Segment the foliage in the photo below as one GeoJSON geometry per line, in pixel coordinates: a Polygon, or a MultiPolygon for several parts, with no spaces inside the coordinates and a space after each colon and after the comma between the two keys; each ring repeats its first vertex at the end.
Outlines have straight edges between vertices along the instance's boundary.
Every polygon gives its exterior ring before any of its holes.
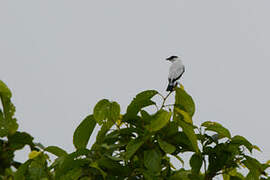
{"type": "Polygon", "coordinates": [[[0,179],[31,180],[78,180],[100,180],[104,179],[109,180],[139,179],[154,180],[168,179],[173,180],[210,180],[221,174],[224,180],[255,180],[270,179],[265,171],[269,167],[269,163],[262,163],[251,156],[252,151],[259,148],[253,145],[245,138],[238,135],[232,136],[230,131],[217,122],[206,121],[199,126],[194,125],[192,118],[195,111],[195,104],[189,94],[182,88],[175,88],[175,104],[166,105],[166,101],[171,92],[165,97],[153,89],[139,93],[132,101],[124,114],[120,113],[120,104],[104,99],[99,101],[93,110],[93,114],[88,115],[75,130],[73,137],[73,143],[76,150],[70,154],[59,147],[55,146],[44,147],[33,142],[33,137],[27,133],[17,131],[18,127],[17,121],[14,117],[15,108],[11,101],[11,92],[4,83],[0,80],[0,96],[2,104],[0,111],[0,179]],[[22,163],[13,160],[15,151],[21,149],[27,145],[32,149],[27,161],[22,163]],[[192,153],[189,161],[190,169],[175,169],[171,160],[172,157],[178,158],[180,164],[185,162],[181,159],[187,152],[192,153]],[[89,139],[94,139],[93,132],[95,128],[99,128],[95,143],[90,148],[88,147],[89,139]],[[241,169],[249,169],[249,173],[245,176],[241,174],[241,169]],[[57,157],[54,161],[50,162],[48,154],[52,154],[57,157]],[[155,96],[159,96],[161,100],[156,102],[151,99],[155,96]],[[156,108],[156,110],[149,109],[150,105],[156,108]]]}

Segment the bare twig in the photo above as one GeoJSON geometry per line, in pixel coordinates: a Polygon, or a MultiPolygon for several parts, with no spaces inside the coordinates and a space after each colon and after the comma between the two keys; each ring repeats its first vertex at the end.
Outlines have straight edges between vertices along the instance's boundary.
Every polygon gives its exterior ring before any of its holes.
{"type": "Polygon", "coordinates": [[[160,109],[161,109],[166,106],[164,106],[164,105],[167,99],[173,91],[171,91],[166,95],[168,96],[163,97],[163,102],[160,109]]]}
{"type": "Polygon", "coordinates": [[[166,105],[162,106],[164,107],[168,107],[176,105],[174,104],[168,104],[166,105]]]}
{"type": "Polygon", "coordinates": [[[163,100],[165,98],[162,94],[158,92],[158,95],[162,97],[163,100]]]}

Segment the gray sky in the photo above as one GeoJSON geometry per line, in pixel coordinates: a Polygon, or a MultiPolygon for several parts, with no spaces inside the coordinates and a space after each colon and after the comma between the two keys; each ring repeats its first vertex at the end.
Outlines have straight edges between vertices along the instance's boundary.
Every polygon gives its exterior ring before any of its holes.
{"type": "MultiPolygon", "coordinates": [[[[72,138],[74,130],[85,116],[91,112],[97,101],[103,98],[115,100],[120,104],[123,111],[134,96],[142,90],[153,89],[165,93],[169,63],[163,59],[171,55],[180,55],[186,66],[186,72],[183,77],[183,83],[186,89],[193,97],[196,103],[197,109],[194,123],[198,125],[207,120],[211,120],[219,122],[231,130],[233,135],[239,134],[244,136],[262,149],[264,153],[255,153],[257,157],[264,161],[270,160],[269,125],[269,112],[270,93],[269,76],[270,39],[269,8],[270,2],[266,0],[257,1],[249,0],[228,0],[224,1],[210,0],[199,1],[179,0],[164,1],[160,0],[143,0],[129,1],[125,0],[103,1],[37,0],[15,1],[0,1],[0,78],[7,83],[13,93],[13,101],[17,108],[17,116],[21,131],[27,131],[45,145],[57,145],[69,151],[73,151],[72,138]]],[[[19,159],[24,160],[23,155],[19,153],[19,159]]]]}

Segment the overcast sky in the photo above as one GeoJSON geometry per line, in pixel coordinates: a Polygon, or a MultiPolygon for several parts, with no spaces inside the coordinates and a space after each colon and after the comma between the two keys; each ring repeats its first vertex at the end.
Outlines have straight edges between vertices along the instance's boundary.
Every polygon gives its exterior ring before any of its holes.
{"type": "MultiPolygon", "coordinates": [[[[133,1],[121,0],[105,1],[35,0],[22,0],[6,1],[2,0],[0,4],[0,77],[11,89],[13,93],[13,101],[17,108],[16,116],[20,125],[19,130],[28,132],[46,146],[51,145],[57,145],[70,152],[74,150],[72,142],[73,132],[85,116],[91,113],[96,102],[103,98],[117,101],[121,106],[123,113],[133,97],[142,90],[153,89],[165,93],[169,63],[164,60],[167,56],[180,55],[184,62],[186,69],[182,82],[187,90],[194,98],[197,110],[193,122],[198,125],[207,120],[216,121],[230,129],[233,135],[242,135],[261,148],[264,153],[255,153],[258,158],[265,161],[270,159],[269,120],[270,84],[269,86],[270,46],[269,1],[265,0],[258,1],[250,0],[228,0],[224,1],[210,0],[198,1],[184,0],[139,0],[133,1]]],[[[22,160],[26,158],[19,154],[18,158],[22,160]]]]}

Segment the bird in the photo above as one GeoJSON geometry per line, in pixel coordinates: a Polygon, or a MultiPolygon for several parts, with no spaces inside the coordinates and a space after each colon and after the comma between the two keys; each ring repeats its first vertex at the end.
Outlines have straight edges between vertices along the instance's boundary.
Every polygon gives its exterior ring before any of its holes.
{"type": "Polygon", "coordinates": [[[166,91],[168,91],[172,92],[175,86],[177,86],[177,80],[179,80],[182,76],[185,71],[185,66],[183,64],[181,59],[177,56],[171,56],[165,59],[169,61],[172,63],[169,69],[168,81],[169,81],[166,91]]]}

